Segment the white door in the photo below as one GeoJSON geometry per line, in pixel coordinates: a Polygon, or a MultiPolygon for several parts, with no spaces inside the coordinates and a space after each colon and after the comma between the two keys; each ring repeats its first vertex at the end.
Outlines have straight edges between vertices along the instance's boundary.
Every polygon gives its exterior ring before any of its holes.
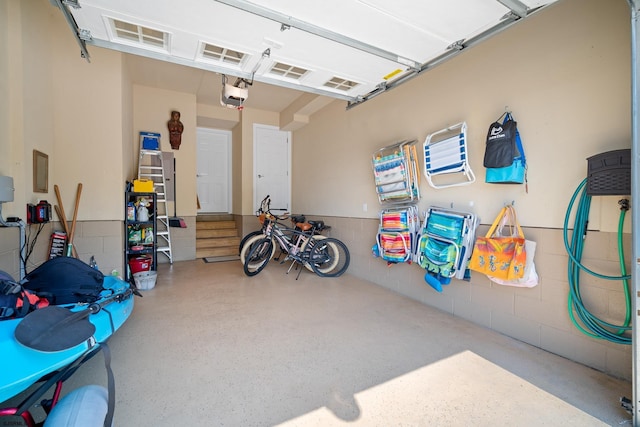
{"type": "Polygon", "coordinates": [[[291,190],[289,168],[290,170],[290,132],[280,131],[277,127],[254,124],[254,210],[258,209],[261,200],[268,194],[271,199],[271,206],[273,210],[279,209],[289,211],[291,207],[291,190]]]}
{"type": "Polygon", "coordinates": [[[231,205],[230,179],[231,163],[231,131],[197,128],[197,192],[200,208],[198,212],[203,213],[228,213],[231,205]]]}

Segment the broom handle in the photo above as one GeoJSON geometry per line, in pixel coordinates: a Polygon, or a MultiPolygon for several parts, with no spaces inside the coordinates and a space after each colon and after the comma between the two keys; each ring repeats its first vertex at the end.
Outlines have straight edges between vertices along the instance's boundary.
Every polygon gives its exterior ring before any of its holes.
{"type": "Polygon", "coordinates": [[[63,204],[58,185],[54,185],[54,189],[55,193],[58,203],[60,212],[57,211],[59,217],[61,221],[64,225],[65,231],[67,231],[68,226],[64,209],[63,204]]]}
{"type": "MultiPolygon", "coordinates": [[[[58,205],[54,205],[57,214],[62,224],[63,230],[68,238],[69,233],[68,226],[65,220],[63,219],[63,215],[58,205]]],[[[72,247],[72,255],[76,258],[78,258],[75,248],[76,247],[72,247]]],[[[68,239],[67,242],[68,244],[68,239]]]]}
{"type": "Polygon", "coordinates": [[[173,176],[174,203],[174,217],[177,217],[177,203],[176,184],[176,160],[174,156],[173,161],[173,172],[174,178],[173,176]]]}
{"type": "Polygon", "coordinates": [[[68,256],[70,256],[73,252],[74,247],[73,242],[75,235],[75,231],[78,211],[82,189],[82,183],[79,183],[77,187],[77,192],[76,196],[74,212],[72,222],[70,233],[69,241],[68,243],[71,250],[68,256]]]}

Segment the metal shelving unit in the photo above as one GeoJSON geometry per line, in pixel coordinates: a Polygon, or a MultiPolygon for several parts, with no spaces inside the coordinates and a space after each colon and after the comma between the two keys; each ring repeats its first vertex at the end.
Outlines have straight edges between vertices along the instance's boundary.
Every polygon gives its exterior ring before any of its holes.
{"type": "Polygon", "coordinates": [[[125,192],[124,209],[125,209],[124,232],[124,277],[127,282],[133,277],[130,273],[129,260],[133,258],[144,256],[151,256],[151,271],[157,271],[157,252],[158,248],[157,233],[157,216],[156,212],[157,200],[157,193],[125,192]],[[148,220],[144,221],[137,220],[137,215],[131,216],[128,211],[131,202],[134,204],[143,198],[149,200],[151,204],[149,210],[149,215],[148,220]],[[153,237],[150,239],[145,236],[150,232],[153,237]],[[136,234],[139,232],[140,234],[139,239],[136,234]]]}

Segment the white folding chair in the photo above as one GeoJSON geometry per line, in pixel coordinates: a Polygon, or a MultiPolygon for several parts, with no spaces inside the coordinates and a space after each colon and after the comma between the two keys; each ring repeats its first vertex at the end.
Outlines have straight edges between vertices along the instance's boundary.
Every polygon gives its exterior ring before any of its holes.
{"type": "Polygon", "coordinates": [[[475,180],[475,176],[469,164],[466,142],[466,122],[462,122],[428,135],[423,145],[424,157],[424,170],[425,176],[430,186],[437,189],[472,184],[475,180]],[[445,180],[439,179],[440,183],[434,182],[434,177],[440,175],[451,175],[458,173],[459,177],[445,180]]]}

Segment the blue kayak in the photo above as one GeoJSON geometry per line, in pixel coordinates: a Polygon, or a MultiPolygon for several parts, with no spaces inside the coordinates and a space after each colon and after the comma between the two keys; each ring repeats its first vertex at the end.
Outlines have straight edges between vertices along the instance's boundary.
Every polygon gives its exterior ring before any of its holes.
{"type": "MultiPolygon", "coordinates": [[[[0,321],[0,351],[8,369],[4,369],[0,376],[0,402],[3,402],[19,394],[40,380],[46,375],[63,368],[72,363],[107,340],[112,334],[122,326],[132,313],[134,305],[134,297],[129,283],[112,276],[105,276],[100,297],[94,304],[103,304],[97,312],[88,314],[87,318],[95,327],[95,332],[91,338],[73,347],[54,352],[34,350],[18,342],[15,337],[16,327],[26,318],[12,319],[0,321]]],[[[90,305],[85,303],[64,305],[73,312],[79,312],[88,309],[90,305]]]]}

